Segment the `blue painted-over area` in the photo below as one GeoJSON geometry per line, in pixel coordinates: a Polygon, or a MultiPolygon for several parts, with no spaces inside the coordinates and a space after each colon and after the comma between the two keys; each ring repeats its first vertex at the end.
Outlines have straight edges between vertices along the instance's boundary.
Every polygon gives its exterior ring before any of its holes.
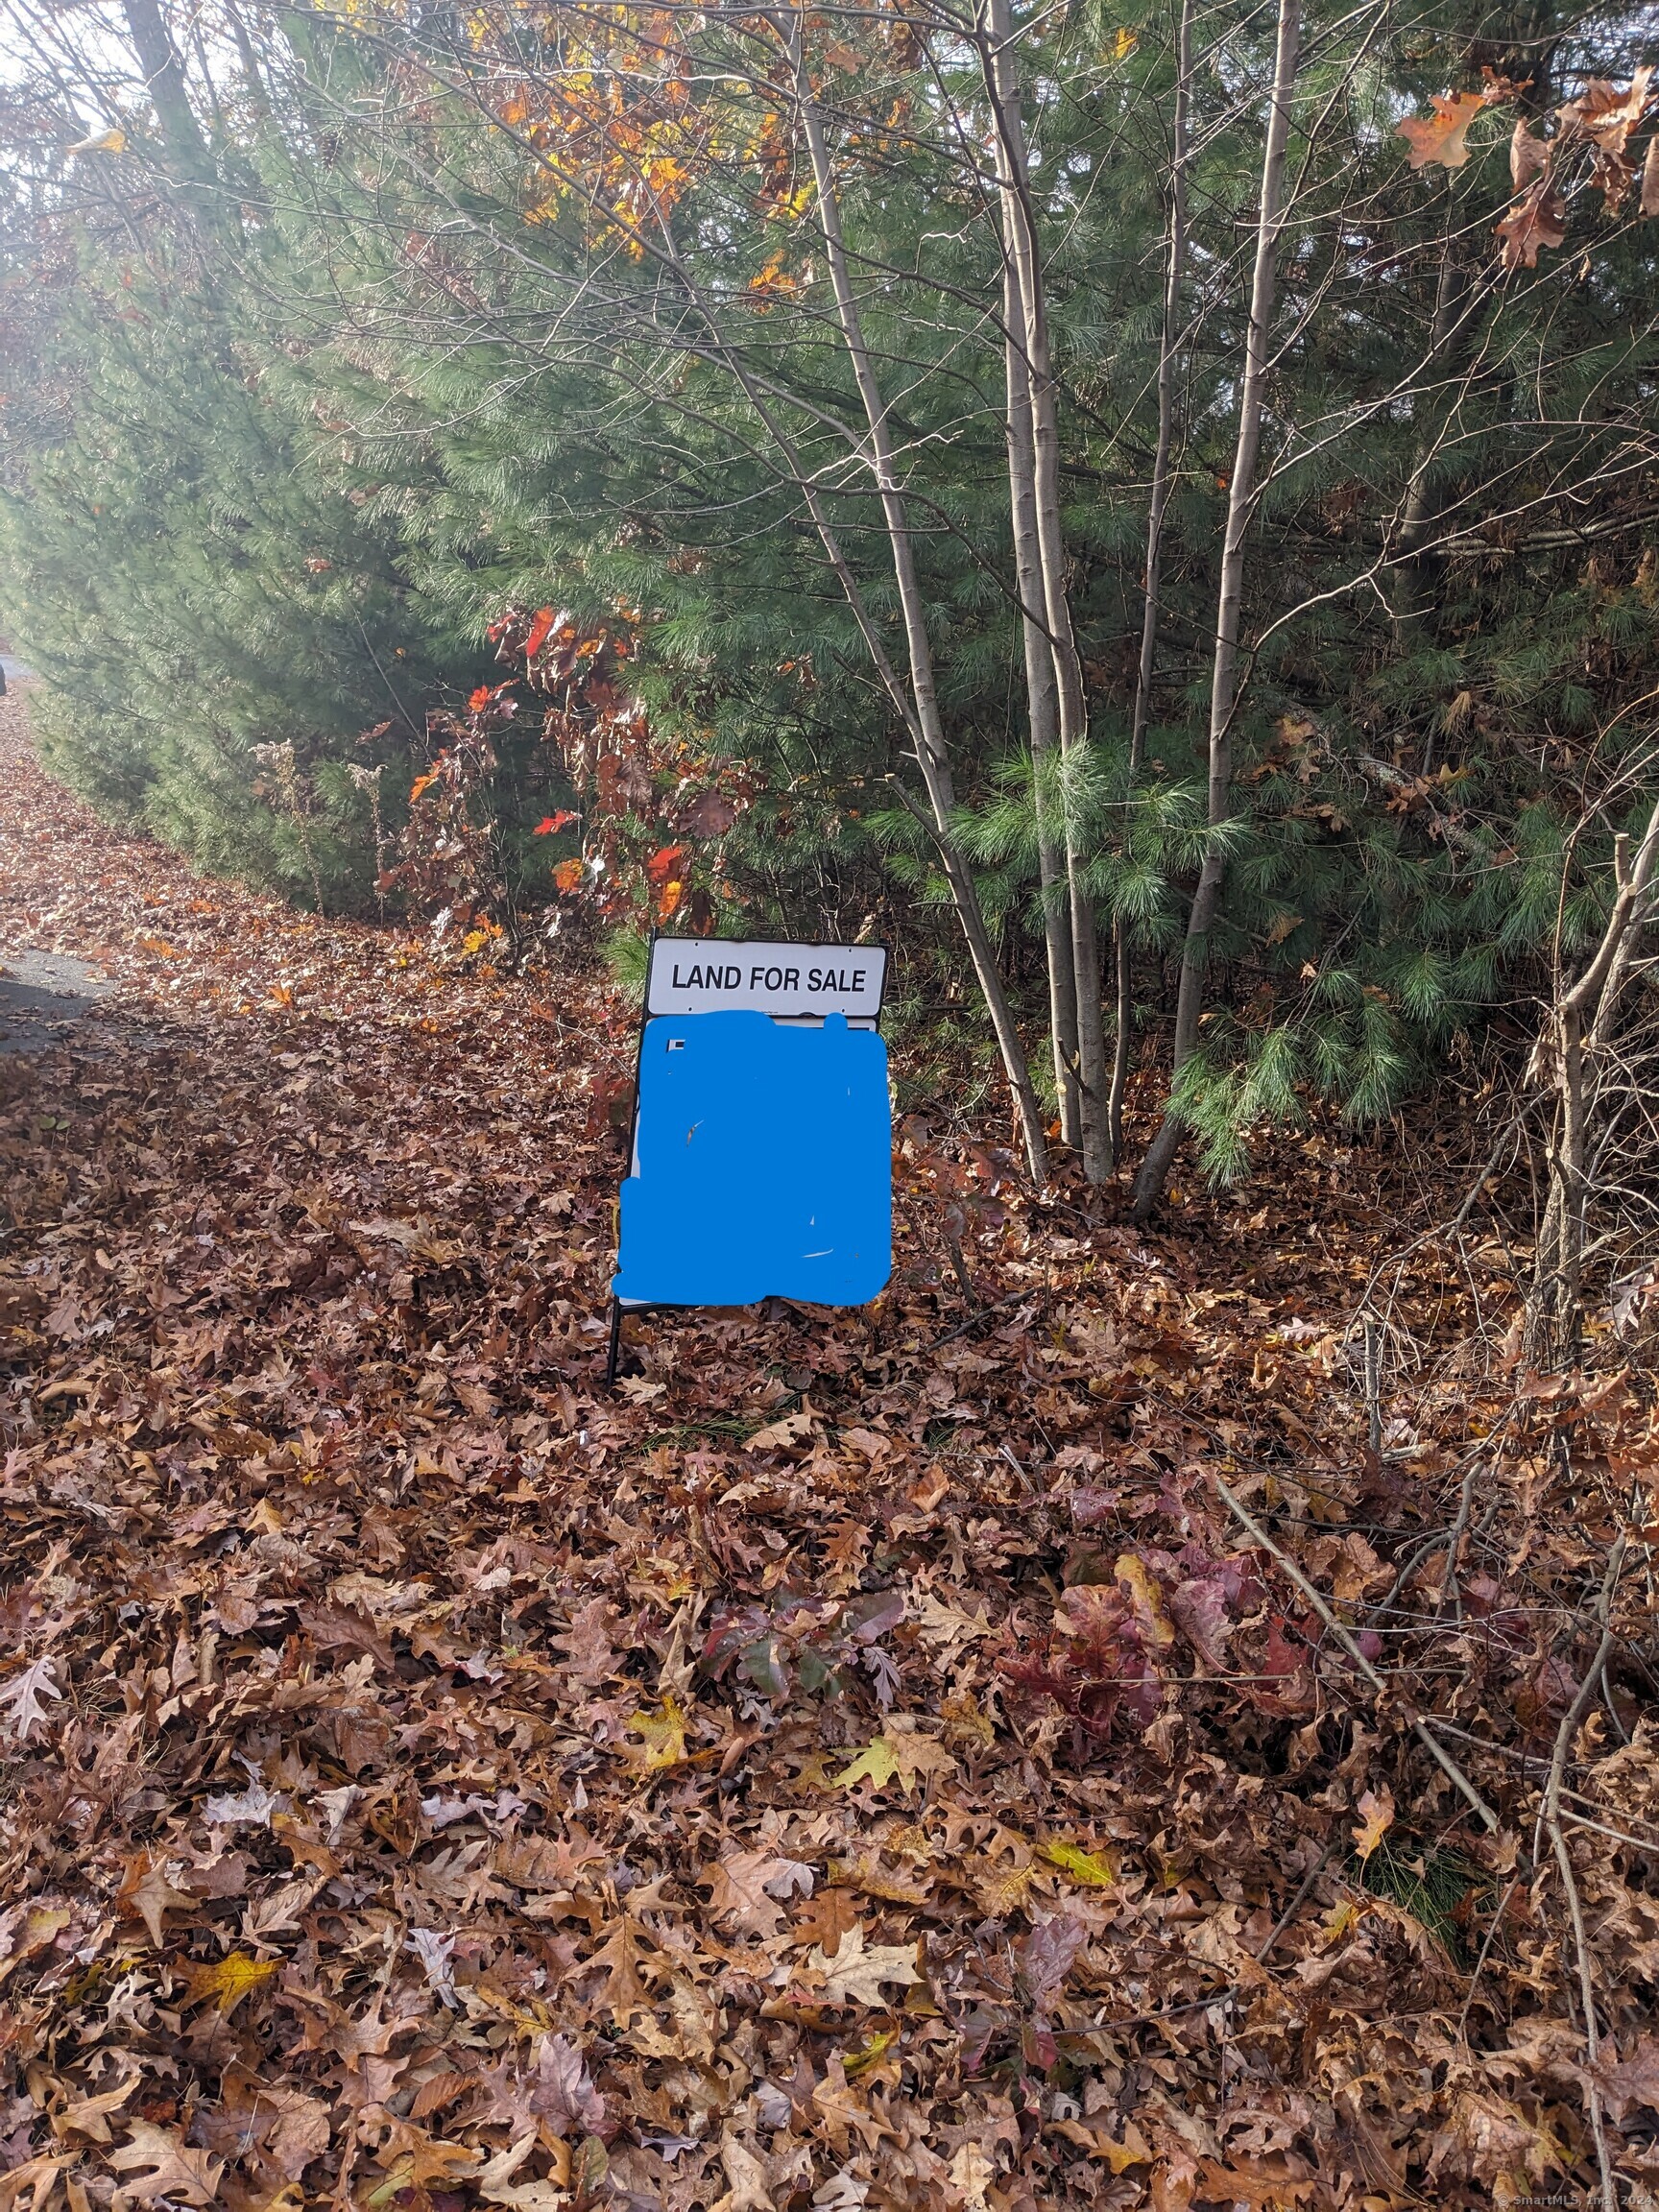
{"type": "Polygon", "coordinates": [[[636,1172],[620,1188],[620,1265],[613,1286],[619,1298],[641,1303],[739,1305],[775,1294],[828,1305],[864,1304],[883,1288],[891,1269],[891,1125],[885,1044],[874,1030],[853,1030],[838,1013],[817,1027],[781,1025],[760,1012],[727,1011],[648,1021],[644,1028],[640,1065],[636,1172]]]}

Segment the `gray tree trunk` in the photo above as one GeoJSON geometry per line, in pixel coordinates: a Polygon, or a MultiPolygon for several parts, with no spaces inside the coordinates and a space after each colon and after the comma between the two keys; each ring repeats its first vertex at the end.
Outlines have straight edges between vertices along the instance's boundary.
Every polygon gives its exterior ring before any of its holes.
{"type": "MultiPolygon", "coordinates": [[[[1162,537],[1169,490],[1187,228],[1187,117],[1191,62],[1191,33],[1194,0],[1181,0],[1178,24],[1167,221],[1167,255],[1158,378],[1159,420],[1150,488],[1142,625],[1129,758],[1131,781],[1142,765],[1155,668],[1160,608],[1162,537]]],[[[1114,1159],[1122,1158],[1122,1112],[1129,1067],[1133,1021],[1133,939],[1128,922],[1120,915],[1116,922],[1117,1022],[1108,1118],[1114,1159]]]]}
{"type": "Polygon", "coordinates": [[[1043,905],[1054,1071],[1063,1142],[1075,1149],[1081,1144],[1081,1101],[1078,1078],[1077,1007],[1065,853],[1053,822],[1052,763],[1058,741],[1058,701],[1052,658],[1043,616],[1045,603],[1037,541],[1034,457],[1028,377],[1022,336],[1022,317],[1011,265],[1004,272],[1005,371],[1011,511],[1020,599],[1041,894],[1043,905]]]}
{"type": "MultiPolygon", "coordinates": [[[[1238,661],[1245,543],[1253,504],[1275,285],[1286,146],[1300,48],[1301,0],[1279,0],[1274,77],[1260,191],[1258,228],[1238,437],[1221,561],[1209,731],[1207,825],[1215,832],[1230,820],[1232,803],[1232,728],[1238,701],[1238,661]]],[[[1205,856],[1190,911],[1180,979],[1172,1055],[1172,1077],[1177,1076],[1196,1045],[1203,1005],[1208,934],[1219,911],[1226,864],[1218,841],[1213,841],[1205,856]]],[[[1181,1123],[1168,1104],[1142,1164],[1134,1196],[1134,1218],[1144,1221],[1158,1202],[1180,1141],[1181,1123]]]]}
{"type": "Polygon", "coordinates": [[[806,70],[800,15],[778,22],[793,72],[796,100],[810,160],[839,326],[854,374],[868,429],[868,457],[879,494],[906,640],[916,753],[932,814],[934,836],[1014,1096],[1030,1172],[1040,1188],[1047,1179],[1046,1148],[1041,1109],[974,885],[951,822],[956,801],[936,693],[929,631],[915,565],[908,514],[894,454],[887,412],[864,335],[862,320],[849,272],[836,193],[820,117],[806,70]]]}
{"type": "MultiPolygon", "coordinates": [[[[1087,746],[1088,723],[1082,666],[1070,617],[1061,510],[1056,379],[1053,375],[1041,263],[1029,188],[1027,152],[1012,49],[1013,29],[1008,0],[990,0],[978,43],[996,132],[998,175],[1007,258],[1019,299],[1032,423],[1032,485],[1044,624],[1053,662],[1062,759],[1079,761],[1087,746]]],[[[1083,880],[1089,856],[1073,805],[1063,808],[1075,1001],[1082,1159],[1087,1181],[1097,1185],[1107,1181],[1113,1166],[1107,1123],[1108,1075],[1096,918],[1083,880]]]]}

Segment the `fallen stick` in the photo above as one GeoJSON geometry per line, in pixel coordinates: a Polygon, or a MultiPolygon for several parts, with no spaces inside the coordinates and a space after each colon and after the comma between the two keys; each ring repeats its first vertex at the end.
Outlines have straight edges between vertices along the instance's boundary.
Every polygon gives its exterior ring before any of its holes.
{"type": "Polygon", "coordinates": [[[1602,2212],[1619,2212],[1618,2198],[1607,2143],[1599,2090],[1596,2078],[1599,2053],[1599,2034],[1590,1960],[1576,1881],[1562,1826],[1560,1802],[1567,1758],[1582,1716],[1593,1699],[1617,1640],[1609,1620],[1627,1538],[1622,1532],[1610,1557],[1596,1609],[1602,1628],[1598,1649],[1557,1731],[1549,1775],[1534,1833],[1534,1859],[1540,1830],[1548,1832],[1562,1882],[1574,1934],[1586,2053],[1586,2102],[1598,2160],[1602,2212]]]}
{"type": "MultiPolygon", "coordinates": [[[[1220,1476],[1212,1472],[1212,1479],[1235,1517],[1274,1558],[1343,1647],[1372,1686],[1382,1695],[1387,1686],[1347,1627],[1336,1617],[1325,1599],[1284,1551],[1247,1510],[1220,1476]]],[[[1412,1730],[1491,1832],[1502,1826],[1499,1816],[1487,1803],[1460,1767],[1440,1744],[1421,1719],[1413,1718],[1412,1730]]]]}
{"type": "Polygon", "coordinates": [[[1294,1895],[1269,1935],[1254,1955],[1257,1963],[1263,1966],[1280,1938],[1286,1931],[1333,1856],[1336,1847],[1334,1839],[1327,1841],[1312,1866],[1308,1871],[1294,1895]]]}

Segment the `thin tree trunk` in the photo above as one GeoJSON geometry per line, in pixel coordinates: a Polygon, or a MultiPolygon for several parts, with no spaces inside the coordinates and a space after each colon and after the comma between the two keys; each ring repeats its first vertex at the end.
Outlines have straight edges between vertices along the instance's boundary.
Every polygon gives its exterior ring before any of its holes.
{"type": "Polygon", "coordinates": [[[1581,1336],[1584,1262],[1590,1196],[1589,1170],[1596,1100],[1587,1085],[1593,1070],[1612,1046],[1614,1021],[1639,934],[1653,920],[1654,885],[1659,879],[1659,805],[1655,805],[1632,864],[1628,837],[1621,835],[1614,846],[1617,894],[1601,941],[1582,976],[1569,991],[1558,988],[1541,1058],[1550,1067],[1557,1095],[1555,1141],[1550,1163],[1550,1189],[1539,1235],[1527,1331],[1528,1354],[1541,1368],[1559,1367],[1575,1358],[1581,1336]]]}
{"type": "Polygon", "coordinates": [[[869,455],[878,489],[906,638],[915,746],[933,818],[934,834],[1015,1098],[1030,1171],[1039,1188],[1047,1180],[1046,1149],[1041,1110],[973,878],[953,831],[955,797],[935,687],[930,637],[915,565],[908,516],[893,450],[886,408],[871,360],[848,268],[835,190],[821,122],[805,67],[800,16],[778,23],[794,77],[796,98],[812,170],[839,324],[855,377],[869,432],[869,455]]]}
{"type": "Polygon", "coordinates": [[[190,105],[181,59],[156,0],[123,0],[124,15],[157,120],[164,148],[176,181],[183,188],[191,207],[204,228],[219,235],[227,229],[227,212],[215,161],[190,105]]]}
{"type": "MultiPolygon", "coordinates": [[[[1432,570],[1423,549],[1434,521],[1430,474],[1446,421],[1446,408],[1435,409],[1434,420],[1418,451],[1391,550],[1394,565],[1390,602],[1396,644],[1405,644],[1408,631],[1431,610],[1432,570]]],[[[1467,328],[1472,276],[1458,259],[1455,209],[1443,241],[1426,367],[1437,361],[1459,332],[1467,328]]]]}
{"type": "MultiPolygon", "coordinates": [[[[1232,729],[1238,699],[1238,660],[1245,543],[1253,504],[1280,231],[1285,163],[1300,44],[1301,0],[1279,0],[1274,78],[1262,177],[1257,240],[1238,436],[1220,572],[1209,733],[1207,821],[1213,834],[1228,823],[1232,805],[1232,729]]],[[[1214,834],[1193,895],[1184,947],[1173,1043],[1172,1083],[1196,1046],[1203,1005],[1208,936],[1218,912],[1225,878],[1225,860],[1214,834]]],[[[1168,1104],[1145,1158],[1135,1190],[1134,1215],[1143,1221],[1157,1203],[1180,1141],[1182,1124],[1168,1104]]]]}
{"type": "MultiPolygon", "coordinates": [[[[1155,664],[1160,608],[1162,538],[1169,489],[1182,288],[1185,270],[1187,216],[1186,157],[1193,0],[1181,0],[1178,24],[1169,189],[1166,272],[1158,374],[1158,427],[1151,479],[1142,625],[1129,758],[1131,786],[1143,762],[1155,664]]],[[[1133,1012],[1133,944],[1128,921],[1120,915],[1116,921],[1117,1022],[1108,1118],[1114,1160],[1122,1158],[1122,1111],[1129,1066],[1133,1012]]]]}
{"type": "Polygon", "coordinates": [[[1054,1070],[1063,1142],[1074,1149],[1081,1143],[1081,1105],[1077,1069],[1077,1007],[1064,851],[1056,837],[1052,816],[1051,764],[1058,738],[1058,702],[1052,658],[1042,614],[1044,598],[1037,536],[1033,438],[1028,377],[1022,337],[1022,314],[1010,262],[1004,265],[1005,375],[1011,508],[1022,626],[1041,894],[1043,904],[1054,1070]]]}
{"type": "MultiPolygon", "coordinates": [[[[1054,668],[1062,761],[1080,761],[1089,735],[1083,673],[1070,615],[1061,518],[1058,419],[1042,272],[1028,185],[1028,161],[1012,50],[1013,28],[1008,0],[990,0],[979,41],[982,69],[996,126],[998,174],[1007,258],[1022,307],[1018,334],[1022,339],[1030,400],[1033,455],[1032,487],[1045,625],[1054,668]]],[[[1107,1181],[1113,1166],[1107,1123],[1108,1080],[1097,927],[1094,907],[1082,881],[1088,859],[1074,805],[1068,798],[1064,820],[1075,999],[1082,1157],[1086,1180],[1096,1185],[1107,1181]]]]}

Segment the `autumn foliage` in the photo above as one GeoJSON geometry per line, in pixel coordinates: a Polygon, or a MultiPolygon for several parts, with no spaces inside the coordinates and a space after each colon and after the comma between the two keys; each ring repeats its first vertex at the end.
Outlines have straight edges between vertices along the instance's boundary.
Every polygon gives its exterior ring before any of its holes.
{"type": "Polygon", "coordinates": [[[913,1116],[902,1131],[895,1285],[868,1312],[659,1316],[641,1325],[617,1396],[600,1387],[618,1143],[596,1099],[628,1065],[632,1011],[574,968],[540,982],[434,968],[424,938],[295,916],[95,826],[33,766],[12,705],[0,810],[8,932],[103,962],[120,992],[41,1056],[0,1058],[8,1238],[0,1263],[7,1570],[0,1681],[0,2057],[7,2204],[416,2207],[938,2207],[1470,2204],[1595,2184],[1592,2094],[1615,2167],[1641,2187],[1656,2122],[1659,1800],[1638,1574],[1606,1586],[1607,1546],[1659,1462],[1650,1378],[1607,1340],[1593,1371],[1542,1382],[1503,1347],[1515,1292],[1500,1239],[1440,1238],[1465,1139],[1451,1118],[1370,1157],[1318,1130],[1276,1154],[1259,1211],[1192,1200],[1151,1237],[1030,1196],[995,1132],[913,1116]],[[1535,1841],[1542,1777],[1570,1716],[1565,1822],[1602,2040],[1587,2064],[1560,1887],[1535,1841]],[[1396,1249],[1376,1406],[1358,1315],[1373,1262],[1396,1249]],[[1497,1824],[1490,1832],[1412,1732],[1428,1713],[1497,1824]],[[1592,1673],[1601,1592],[1616,1639],[1606,1681],[1592,1673]],[[1262,1544],[1230,1512],[1217,1477],[1260,1517],[1262,1544]]]}

